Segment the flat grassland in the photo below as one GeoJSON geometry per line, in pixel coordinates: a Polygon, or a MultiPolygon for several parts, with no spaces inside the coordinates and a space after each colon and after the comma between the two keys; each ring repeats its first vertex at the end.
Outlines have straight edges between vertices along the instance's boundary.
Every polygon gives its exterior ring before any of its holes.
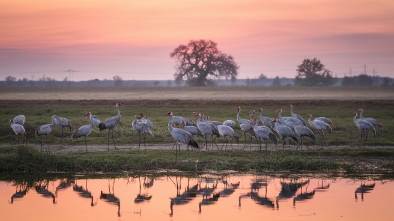
{"type": "Polygon", "coordinates": [[[184,100],[222,100],[226,101],[231,100],[310,100],[394,100],[394,87],[168,87],[140,87],[142,88],[120,87],[88,88],[80,88],[76,87],[68,88],[33,87],[29,88],[21,87],[0,88],[0,100],[115,100],[163,100],[171,100],[175,99],[184,100]]]}
{"type": "MultiPolygon", "coordinates": [[[[229,153],[217,152],[215,147],[201,153],[182,154],[185,162],[196,160],[204,164],[206,169],[256,169],[261,170],[294,169],[319,170],[332,168],[332,162],[340,161],[340,166],[334,165],[334,170],[352,171],[355,167],[359,171],[394,171],[394,163],[392,147],[394,147],[394,87],[357,87],[353,88],[315,87],[269,87],[265,88],[243,87],[196,87],[164,88],[0,88],[0,136],[1,158],[8,159],[19,145],[9,125],[9,119],[23,113],[27,118],[25,127],[28,134],[27,145],[40,151],[40,139],[34,137],[34,131],[40,125],[50,123],[52,114],[68,118],[73,126],[72,131],[65,130],[63,137],[60,128],[56,126],[47,140],[43,139],[44,150],[59,154],[63,160],[69,157],[73,157],[73,165],[80,165],[81,170],[87,166],[92,167],[92,171],[114,171],[145,168],[158,169],[166,167],[174,169],[182,169],[172,163],[172,151],[173,140],[167,129],[169,117],[165,114],[170,111],[177,115],[195,119],[193,112],[201,112],[210,116],[211,120],[223,121],[229,119],[236,121],[236,111],[235,106],[240,105],[242,109],[240,114],[242,118],[247,118],[250,110],[262,107],[264,116],[275,117],[277,108],[283,108],[283,116],[290,116],[289,104],[293,104],[294,112],[306,118],[309,112],[315,117],[320,116],[329,117],[333,122],[332,126],[333,132],[326,135],[326,142],[320,146],[321,135],[316,132],[316,146],[306,137],[304,143],[310,146],[310,150],[304,147],[302,151],[296,149],[294,142],[289,148],[287,144],[282,152],[282,140],[276,145],[269,143],[268,150],[255,154],[249,151],[243,151],[244,138],[238,124],[235,129],[240,138],[240,144],[233,143],[228,147],[229,153]],[[124,104],[121,108],[122,120],[115,130],[116,145],[122,152],[107,151],[107,131],[100,132],[96,129],[87,137],[88,151],[85,155],[84,139],[70,140],[71,134],[81,126],[90,123],[84,114],[89,111],[96,115],[102,120],[116,115],[115,102],[124,104]],[[362,144],[360,140],[360,134],[353,122],[353,114],[360,108],[364,108],[364,117],[371,117],[380,121],[384,126],[383,131],[377,129],[376,140],[370,133],[367,141],[362,144]],[[155,150],[146,154],[131,150],[139,149],[137,132],[132,129],[133,115],[144,114],[153,122],[155,137],[146,136],[146,148],[141,144],[141,149],[155,150]],[[222,163],[231,161],[236,165],[223,167],[222,163]],[[243,158],[234,161],[234,155],[243,158]],[[109,169],[106,165],[111,163],[115,165],[109,169]],[[73,156],[61,153],[76,153],[73,156]],[[166,162],[165,166],[158,163],[166,162]],[[93,164],[85,165],[86,161],[93,164]],[[101,165],[96,168],[91,165],[101,165]]],[[[50,160],[59,159],[54,156],[47,158],[37,154],[34,166],[39,170],[53,164],[50,160]],[[44,166],[38,163],[49,161],[44,166]]],[[[11,171],[20,163],[11,161],[2,163],[11,171]]],[[[32,157],[31,153],[21,151],[18,156],[26,156],[28,160],[32,157]]],[[[259,146],[254,142],[250,148],[249,146],[244,150],[258,150],[259,146]]],[[[55,168],[52,170],[69,171],[67,163],[62,161],[66,168],[55,168]]],[[[223,142],[223,138],[217,138],[219,149],[223,142]]],[[[197,141],[201,144],[205,141],[198,137],[197,141]]],[[[25,158],[21,157],[19,162],[26,162],[25,158]]],[[[182,145],[182,153],[187,145],[182,145]]],[[[194,170],[192,166],[184,170],[194,170]]],[[[72,171],[81,171],[75,167],[72,171]]],[[[114,149],[111,141],[110,150],[114,149]]],[[[258,111],[254,118],[258,118],[258,111]]]]}

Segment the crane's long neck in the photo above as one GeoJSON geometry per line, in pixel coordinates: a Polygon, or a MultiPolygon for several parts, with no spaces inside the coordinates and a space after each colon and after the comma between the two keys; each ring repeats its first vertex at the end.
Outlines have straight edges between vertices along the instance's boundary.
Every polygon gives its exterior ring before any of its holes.
{"type": "Polygon", "coordinates": [[[173,128],[172,123],[172,116],[170,116],[170,119],[168,123],[168,130],[171,132],[173,128]]]}
{"type": "Polygon", "coordinates": [[[238,108],[237,116],[237,120],[240,121],[242,121],[242,119],[239,115],[241,110],[241,108],[238,108]]]}
{"type": "Polygon", "coordinates": [[[311,121],[312,115],[310,115],[308,119],[308,122],[311,126],[312,124],[312,119],[311,121]]]}
{"type": "Polygon", "coordinates": [[[119,107],[117,109],[118,113],[117,117],[120,118],[121,118],[121,115],[119,107]]]}
{"type": "Polygon", "coordinates": [[[353,120],[355,124],[356,122],[357,124],[357,113],[355,113],[354,116],[353,120]]]}
{"type": "Polygon", "coordinates": [[[361,119],[365,118],[361,115],[363,114],[363,110],[360,110],[360,114],[359,118],[361,119]]]}
{"type": "Polygon", "coordinates": [[[293,106],[290,106],[291,110],[291,115],[295,114],[294,113],[293,110],[293,106]]]}

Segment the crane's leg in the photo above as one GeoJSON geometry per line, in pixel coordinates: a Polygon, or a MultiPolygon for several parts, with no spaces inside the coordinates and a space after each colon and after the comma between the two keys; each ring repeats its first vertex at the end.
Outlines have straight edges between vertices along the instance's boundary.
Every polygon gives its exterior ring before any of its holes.
{"type": "Polygon", "coordinates": [[[206,150],[208,150],[207,142],[207,138],[205,134],[204,138],[205,136],[205,142],[206,150]]]}
{"type": "Polygon", "coordinates": [[[263,140],[265,141],[266,152],[268,149],[268,145],[267,140],[263,140]]]}
{"type": "Polygon", "coordinates": [[[138,132],[139,138],[139,149],[140,151],[141,138],[140,131],[138,132]]]}
{"type": "Polygon", "coordinates": [[[85,142],[86,152],[88,152],[87,147],[87,136],[85,136],[85,142]]]}
{"type": "Polygon", "coordinates": [[[40,152],[42,152],[43,142],[42,140],[42,136],[40,136],[40,143],[41,145],[40,152]]]}
{"type": "Polygon", "coordinates": [[[112,139],[114,144],[115,150],[119,150],[118,149],[116,146],[114,138],[114,133],[113,135],[114,131],[112,128],[112,139]]]}
{"type": "Polygon", "coordinates": [[[108,130],[108,145],[107,149],[109,152],[109,142],[110,130],[108,130]]]}

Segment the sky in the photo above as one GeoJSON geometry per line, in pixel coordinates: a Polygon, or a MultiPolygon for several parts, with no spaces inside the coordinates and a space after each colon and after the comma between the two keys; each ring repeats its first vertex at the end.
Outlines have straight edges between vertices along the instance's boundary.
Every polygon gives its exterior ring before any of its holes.
{"type": "Polygon", "coordinates": [[[262,74],[268,77],[295,77],[297,67],[303,60],[316,58],[338,77],[361,74],[365,72],[370,75],[394,77],[394,1],[388,0],[245,0],[171,0],[149,1],[121,0],[112,1],[106,0],[0,0],[0,80],[4,80],[7,76],[36,80],[44,76],[59,80],[72,80],[111,79],[116,75],[125,80],[173,80],[176,62],[169,54],[178,46],[187,44],[189,41],[202,39],[215,41],[219,50],[226,54],[233,56],[239,67],[238,79],[255,78],[262,74]]]}

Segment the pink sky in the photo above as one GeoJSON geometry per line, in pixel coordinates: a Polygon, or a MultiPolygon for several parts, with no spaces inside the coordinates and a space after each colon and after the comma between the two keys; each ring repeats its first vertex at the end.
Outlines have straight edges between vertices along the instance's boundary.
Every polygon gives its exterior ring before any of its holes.
{"type": "Polygon", "coordinates": [[[207,39],[215,41],[221,51],[232,56],[240,67],[238,78],[257,77],[262,73],[269,77],[295,77],[297,66],[306,58],[317,58],[330,70],[339,77],[349,73],[351,68],[353,76],[362,73],[366,64],[367,74],[371,75],[374,68],[378,75],[394,77],[394,1],[380,0],[371,1],[357,0],[305,0],[301,1],[289,0],[247,0],[243,1],[233,0],[220,1],[204,0],[197,1],[187,0],[142,1],[126,0],[107,1],[93,0],[70,0],[66,1],[52,0],[0,0],[0,80],[10,75],[19,78],[37,79],[45,75],[60,81],[69,76],[67,69],[78,70],[73,75],[73,80],[110,79],[117,74],[126,80],[166,80],[173,79],[175,61],[168,56],[179,44],[186,44],[191,40],[207,39]]]}

